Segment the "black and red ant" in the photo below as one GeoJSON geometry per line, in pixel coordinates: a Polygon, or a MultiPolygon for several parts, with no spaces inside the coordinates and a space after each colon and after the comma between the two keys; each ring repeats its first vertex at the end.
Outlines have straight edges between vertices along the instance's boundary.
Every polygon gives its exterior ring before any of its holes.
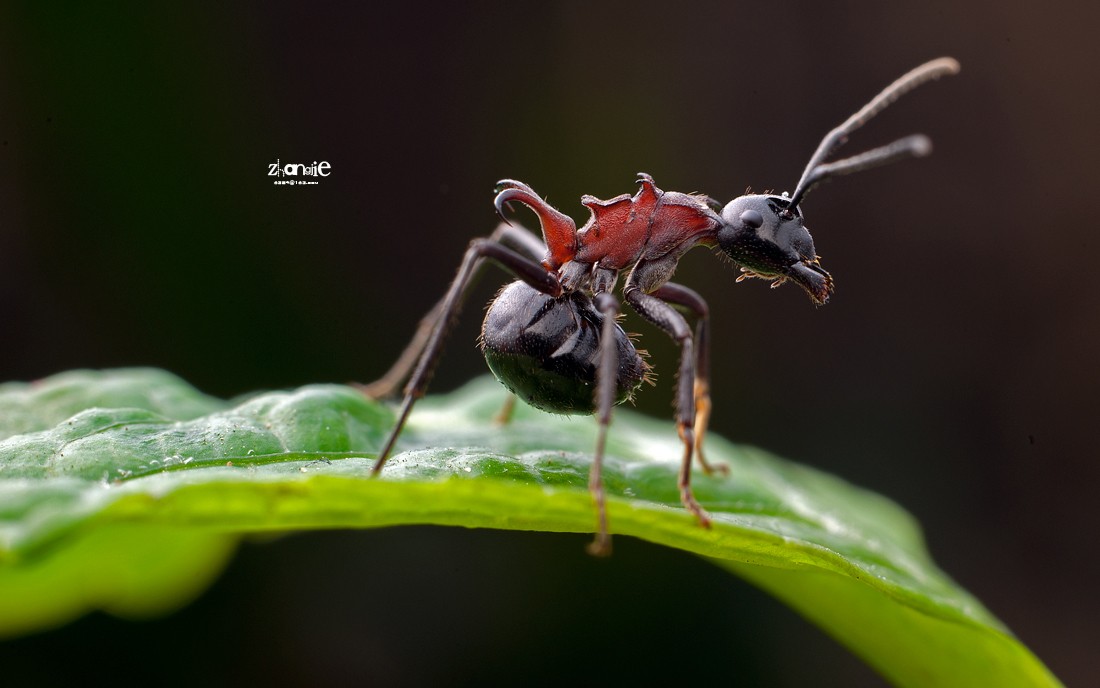
{"type": "Polygon", "coordinates": [[[678,481],[682,504],[707,528],[711,521],[692,493],[690,481],[693,455],[708,475],[717,469],[705,460],[702,444],[710,413],[708,307],[696,292],[670,280],[681,256],[696,245],[719,249],[741,268],[740,280],[763,277],[775,287],[789,281],[801,287],[815,304],[825,304],[835,288],[831,276],[821,265],[811,236],[804,225],[800,205],[808,191],[826,179],[930,152],[930,139],[917,134],[839,161],[824,162],[852,133],[903,94],[924,83],[960,70],[954,58],[940,58],[919,66],[891,84],[822,140],[792,193],[744,195],[723,206],[707,196],[661,191],[648,174],[639,175],[640,190],[604,201],[586,195],[580,200],[592,215],[579,231],[571,218],[554,209],[525,184],[510,179],[499,182],[494,205],[503,218],[504,205],[514,201],[529,207],[540,219],[543,241],[506,221],[492,236],[473,240],[446,295],[423,321],[419,332],[387,377],[365,388],[373,397],[391,390],[411,371],[396,422],[371,472],[380,473],[416,401],[425,394],[449,326],[460,310],[469,282],[489,258],[519,279],[503,289],[487,310],[480,345],[492,373],[512,392],[534,407],[556,414],[596,414],[599,429],[588,483],[599,517],[591,553],[608,554],[610,541],[601,469],[612,407],[628,399],[647,378],[648,365],[618,323],[621,302],[612,294],[620,273],[628,272],[622,295],[635,311],[675,339],[681,350],[676,396],[676,418],[683,449],[678,481]],[[694,334],[677,307],[696,317],[694,334]]]}

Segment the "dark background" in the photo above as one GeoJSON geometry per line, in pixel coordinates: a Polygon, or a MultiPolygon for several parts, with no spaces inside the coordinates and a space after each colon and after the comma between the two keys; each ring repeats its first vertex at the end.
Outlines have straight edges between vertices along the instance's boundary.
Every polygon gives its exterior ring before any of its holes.
{"type": "MultiPolygon", "coordinates": [[[[0,379],[29,380],[74,367],[160,366],[219,396],[321,381],[369,380],[383,373],[452,276],[467,241],[493,228],[492,189],[497,178],[520,178],[582,222],[581,193],[605,198],[634,190],[635,172],[650,172],[662,188],[732,198],[746,189],[791,189],[819,138],[899,74],[946,53],[962,61],[962,74],[915,91],[854,137],[849,153],[919,130],[934,138],[934,156],[831,182],[811,195],[803,210],[838,291],[829,306],[815,309],[797,288],[733,283],[736,272],[701,249],[683,259],[677,278],[708,297],[714,314],[714,431],[829,471],[894,498],[920,518],[940,566],[980,598],[1069,685],[1094,680],[1097,601],[1096,513],[1099,310],[1096,294],[1100,48],[1094,34],[1100,12],[1090,3],[979,2],[702,3],[466,3],[324,8],[288,3],[59,11],[30,3],[0,8],[0,379]],[[275,162],[329,161],[333,174],[314,187],[275,187],[265,172],[275,162]]],[[[582,537],[408,528],[374,532],[318,534],[247,546],[215,589],[174,617],[140,624],[94,615],[66,628],[0,645],[4,673],[29,684],[62,685],[99,668],[118,680],[315,683],[461,683],[513,677],[720,681],[758,685],[861,685],[879,682],[859,662],[773,601],[689,556],[621,538],[610,563],[585,557],[582,537]]],[[[474,348],[479,308],[502,280],[486,279],[458,330],[433,388],[447,391],[485,370],[474,348]]],[[[658,366],[660,384],[639,401],[644,412],[667,417],[675,348],[634,317],[658,366]]]]}

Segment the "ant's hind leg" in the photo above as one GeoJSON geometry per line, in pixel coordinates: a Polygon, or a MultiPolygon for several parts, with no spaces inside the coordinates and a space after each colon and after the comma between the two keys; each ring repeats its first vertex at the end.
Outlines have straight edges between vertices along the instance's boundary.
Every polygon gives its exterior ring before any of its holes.
{"type": "Polygon", "coordinates": [[[489,240],[504,244],[516,250],[526,257],[536,261],[541,261],[547,250],[546,246],[538,236],[522,226],[517,224],[509,224],[502,221],[489,237],[489,240]]]}
{"type": "Polygon", "coordinates": [[[419,322],[416,332],[399,357],[381,378],[365,384],[353,384],[365,395],[373,399],[381,399],[393,395],[408,377],[420,356],[438,320],[444,304],[445,299],[441,299],[432,308],[419,322]]]}
{"type": "MultiPolygon", "coordinates": [[[[438,320],[444,304],[445,298],[437,302],[427,314],[422,318],[412,339],[392,366],[382,377],[370,383],[353,385],[371,399],[380,399],[394,395],[413,370],[438,320]]],[[[514,248],[530,260],[538,261],[542,259],[546,251],[546,247],[536,235],[519,225],[511,225],[501,222],[487,240],[503,244],[514,248]]]]}
{"type": "Polygon", "coordinates": [[[442,350],[442,344],[450,324],[456,318],[462,307],[467,288],[486,258],[492,260],[520,279],[541,292],[555,297],[561,294],[561,287],[556,275],[548,272],[541,264],[514,251],[498,242],[487,239],[475,239],[470,244],[435,318],[430,332],[425,339],[414,369],[405,387],[404,396],[395,425],[382,448],[372,470],[373,476],[380,472],[393,448],[416,401],[424,395],[442,350]]]}
{"type": "Polygon", "coordinates": [[[499,426],[510,424],[516,404],[516,395],[509,392],[504,403],[493,419],[493,423],[499,426]]]}
{"type": "Polygon", "coordinates": [[[710,395],[709,372],[709,312],[707,304],[699,294],[687,287],[673,283],[667,283],[653,292],[653,296],[672,304],[682,306],[692,311],[697,318],[695,337],[696,361],[694,385],[695,421],[694,425],[695,447],[695,455],[703,472],[708,475],[719,474],[728,475],[730,469],[725,463],[712,464],[706,460],[703,446],[712,408],[710,395]]]}

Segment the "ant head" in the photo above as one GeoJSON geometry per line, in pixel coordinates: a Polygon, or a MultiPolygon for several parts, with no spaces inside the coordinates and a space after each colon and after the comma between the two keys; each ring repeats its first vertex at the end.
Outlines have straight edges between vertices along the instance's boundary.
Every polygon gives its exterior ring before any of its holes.
{"type": "Polygon", "coordinates": [[[924,135],[912,135],[848,158],[831,162],[824,162],[833,152],[847,141],[849,135],[905,93],[924,83],[959,71],[959,65],[953,58],[940,58],[917,67],[895,81],[849,118],[826,135],[809,161],[793,193],[789,195],[745,195],[730,202],[722,211],[722,223],[717,238],[719,247],[732,259],[742,266],[743,275],[737,279],[760,277],[773,280],[773,287],[790,280],[801,286],[815,303],[824,304],[833,292],[833,281],[828,272],[821,268],[811,236],[804,226],[800,205],[809,191],[826,180],[883,165],[908,157],[923,157],[931,151],[931,142],[924,135]]]}
{"type": "Polygon", "coordinates": [[[773,287],[790,280],[802,287],[815,303],[824,304],[833,292],[833,281],[828,272],[821,268],[811,235],[804,225],[800,209],[791,205],[789,197],[772,195],[744,195],[726,205],[721,214],[723,222],[717,237],[719,246],[725,254],[742,267],[743,277],[759,277],[773,280],[773,287]]]}

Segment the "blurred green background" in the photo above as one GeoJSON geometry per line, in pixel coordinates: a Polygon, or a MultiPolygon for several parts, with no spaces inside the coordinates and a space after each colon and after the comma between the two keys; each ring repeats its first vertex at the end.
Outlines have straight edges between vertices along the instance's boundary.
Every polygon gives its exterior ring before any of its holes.
{"type": "MultiPolygon", "coordinates": [[[[32,379],[72,367],[159,366],[221,396],[321,381],[365,381],[382,374],[451,279],[467,240],[493,229],[492,188],[503,177],[522,179],[581,222],[580,196],[633,193],[635,172],[651,172],[660,187],[730,199],[746,189],[791,189],[819,138],[893,79],[925,59],[952,54],[964,72],[910,95],[853,138],[850,153],[920,130],[934,138],[934,156],[835,181],[812,193],[803,210],[838,289],[833,302],[817,310],[792,286],[772,292],[760,281],[734,286],[736,272],[701,249],[683,260],[676,278],[708,297],[714,315],[714,431],[831,472],[896,499],[921,520],[938,563],[1000,616],[1066,683],[1083,685],[1093,676],[1099,564],[1095,553],[1100,314],[1095,288],[1100,49],[1092,34],[1100,11],[1090,3],[842,3],[646,2],[628,3],[417,3],[320,7],[297,3],[54,7],[44,2],[0,6],[0,379],[32,379]],[[329,161],[333,173],[315,186],[274,186],[266,168],[276,162],[329,161]]],[[[605,679],[719,681],[741,685],[874,685],[880,679],[784,608],[698,560],[621,538],[609,563],[584,556],[584,537],[412,529],[319,534],[247,546],[215,588],[177,616],[141,623],[94,615],[65,628],[0,644],[0,666],[13,685],[68,685],[101,671],[115,679],[167,684],[420,684],[605,679]]],[[[433,388],[449,390],[485,369],[474,347],[480,308],[504,278],[489,275],[456,331],[433,388]]],[[[632,318],[656,364],[660,383],[638,401],[644,413],[669,417],[676,351],[660,333],[632,318]]]]}

